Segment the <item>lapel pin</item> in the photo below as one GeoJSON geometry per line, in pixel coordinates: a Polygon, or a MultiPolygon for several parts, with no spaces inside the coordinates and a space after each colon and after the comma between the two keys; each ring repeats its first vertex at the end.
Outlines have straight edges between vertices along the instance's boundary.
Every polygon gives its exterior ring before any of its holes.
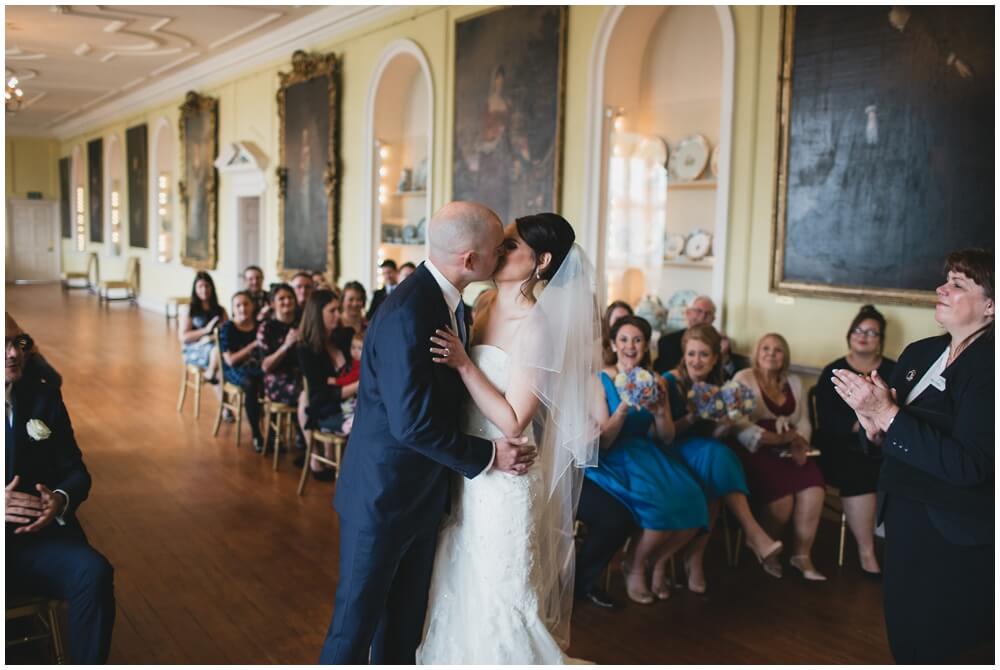
{"type": "Polygon", "coordinates": [[[916,370],[911,369],[911,370],[907,372],[906,377],[905,377],[907,382],[910,382],[914,380],[916,374],[916,370]]]}

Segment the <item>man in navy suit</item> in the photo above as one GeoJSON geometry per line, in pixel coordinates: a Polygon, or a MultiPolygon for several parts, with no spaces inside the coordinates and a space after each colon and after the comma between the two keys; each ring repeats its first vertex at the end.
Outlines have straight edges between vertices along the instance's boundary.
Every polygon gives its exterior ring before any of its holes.
{"type": "Polygon", "coordinates": [[[451,326],[468,345],[468,321],[460,292],[470,283],[491,277],[503,252],[504,239],[501,221],[490,209],[476,203],[452,202],[433,215],[429,228],[429,260],[389,295],[378,310],[365,338],[356,414],[334,501],[340,518],[340,566],[334,613],[320,658],[320,663],[353,664],[413,664],[422,633],[439,527],[449,507],[449,478],[453,470],[470,479],[493,468],[513,474],[524,474],[533,461],[536,449],[522,438],[489,441],[460,433],[458,422],[466,392],[458,374],[447,366],[434,364],[429,350],[434,329],[451,326]]]}
{"type": "Polygon", "coordinates": [[[372,298],[371,304],[366,317],[370,323],[373,318],[378,308],[397,286],[399,282],[399,273],[396,262],[391,259],[386,259],[380,265],[380,270],[383,280],[383,287],[375,291],[372,298]]]}
{"type": "Polygon", "coordinates": [[[6,583],[9,591],[66,600],[69,604],[69,657],[74,664],[95,664],[107,661],[115,612],[112,567],[104,557],[90,546],[76,517],[76,511],[89,493],[91,480],[74,437],[72,427],[57,384],[48,376],[39,373],[40,366],[28,364],[27,356],[33,347],[32,339],[8,322],[5,333],[6,443],[6,553],[6,583]]]}

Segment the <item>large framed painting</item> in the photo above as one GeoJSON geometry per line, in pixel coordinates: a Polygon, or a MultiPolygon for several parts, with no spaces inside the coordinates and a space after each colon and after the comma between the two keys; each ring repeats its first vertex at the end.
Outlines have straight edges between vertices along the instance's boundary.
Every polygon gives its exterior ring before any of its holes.
{"type": "Polygon", "coordinates": [[[61,237],[67,239],[72,238],[72,227],[70,181],[71,158],[68,157],[59,159],[58,164],[60,191],[60,213],[61,237]]]}
{"type": "Polygon", "coordinates": [[[942,262],[949,251],[972,246],[994,247],[994,20],[993,7],[911,6],[792,6],[782,9],[781,83],[778,106],[778,170],[775,194],[771,289],[777,292],[912,304],[934,304],[934,288],[942,282],[942,262]]]}
{"type": "Polygon", "coordinates": [[[87,142],[88,198],[88,205],[90,232],[90,241],[94,243],[103,243],[103,143],[101,137],[87,142]]]}
{"type": "Polygon", "coordinates": [[[288,278],[297,271],[323,272],[332,283],[339,270],[339,129],[340,61],[332,54],[315,55],[296,50],[292,58],[293,71],[279,73],[280,85],[277,95],[280,126],[278,179],[279,189],[279,249],[277,270],[280,277],[288,278]]]}
{"type": "Polygon", "coordinates": [[[218,99],[199,95],[195,92],[188,92],[184,103],[180,108],[179,124],[183,174],[184,178],[178,185],[184,208],[184,226],[181,259],[184,265],[203,270],[215,270],[217,259],[217,194],[218,180],[214,161],[218,153],[218,99]]]}
{"type": "Polygon", "coordinates": [[[142,124],[126,130],[126,149],[128,170],[129,238],[129,245],[133,247],[148,248],[148,161],[147,124],[142,124]]]}
{"type": "Polygon", "coordinates": [[[494,209],[505,223],[520,215],[559,210],[566,27],[566,6],[519,6],[492,11],[459,21],[456,26],[452,193],[455,200],[477,200],[494,209]]]}

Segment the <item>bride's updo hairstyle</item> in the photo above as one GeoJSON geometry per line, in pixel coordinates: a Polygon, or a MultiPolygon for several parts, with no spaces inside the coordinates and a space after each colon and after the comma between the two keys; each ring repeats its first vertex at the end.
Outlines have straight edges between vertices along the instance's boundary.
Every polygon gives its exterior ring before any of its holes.
{"type": "Polygon", "coordinates": [[[541,213],[517,218],[515,224],[518,234],[533,251],[535,258],[535,269],[521,287],[521,293],[528,299],[534,302],[534,290],[539,281],[551,281],[575,243],[575,233],[569,223],[560,215],[553,213],[541,213]],[[539,258],[546,252],[551,254],[552,259],[547,268],[539,272],[539,258]]]}

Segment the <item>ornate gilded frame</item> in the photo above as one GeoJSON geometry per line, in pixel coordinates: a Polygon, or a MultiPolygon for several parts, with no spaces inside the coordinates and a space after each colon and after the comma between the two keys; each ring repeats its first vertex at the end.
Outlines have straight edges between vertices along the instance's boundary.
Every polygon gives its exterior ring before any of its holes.
{"type": "Polygon", "coordinates": [[[323,176],[323,183],[327,201],[327,264],[323,274],[331,286],[339,274],[339,245],[340,145],[340,120],[339,116],[341,61],[333,54],[310,54],[302,50],[296,50],[292,56],[292,72],[279,72],[280,85],[277,94],[279,121],[279,162],[276,172],[278,185],[279,227],[279,245],[276,271],[281,278],[288,279],[298,271],[314,272],[317,268],[304,268],[292,267],[285,265],[286,225],[286,200],[288,188],[288,172],[286,150],[286,93],[289,88],[318,77],[326,77],[328,81],[327,87],[328,115],[330,135],[327,139],[326,165],[323,176]]]}
{"type": "Polygon", "coordinates": [[[792,74],[793,70],[796,6],[784,6],[781,11],[780,32],[780,59],[779,88],[777,106],[776,154],[778,163],[774,194],[770,282],[770,290],[776,293],[797,295],[925,306],[935,302],[935,292],[930,291],[864,286],[852,286],[787,280],[784,276],[787,219],[789,136],[791,122],[792,74]]]}
{"type": "Polygon", "coordinates": [[[181,264],[200,270],[215,270],[217,263],[217,241],[218,219],[217,207],[218,177],[214,162],[218,154],[218,99],[204,96],[190,90],[186,95],[184,103],[180,107],[179,127],[181,162],[184,178],[178,182],[178,192],[184,207],[184,228],[181,240],[181,264]],[[208,254],[206,258],[189,257],[187,246],[190,206],[189,190],[187,185],[188,165],[186,134],[187,120],[202,114],[207,114],[210,127],[211,151],[211,167],[207,171],[206,197],[208,254]]]}

